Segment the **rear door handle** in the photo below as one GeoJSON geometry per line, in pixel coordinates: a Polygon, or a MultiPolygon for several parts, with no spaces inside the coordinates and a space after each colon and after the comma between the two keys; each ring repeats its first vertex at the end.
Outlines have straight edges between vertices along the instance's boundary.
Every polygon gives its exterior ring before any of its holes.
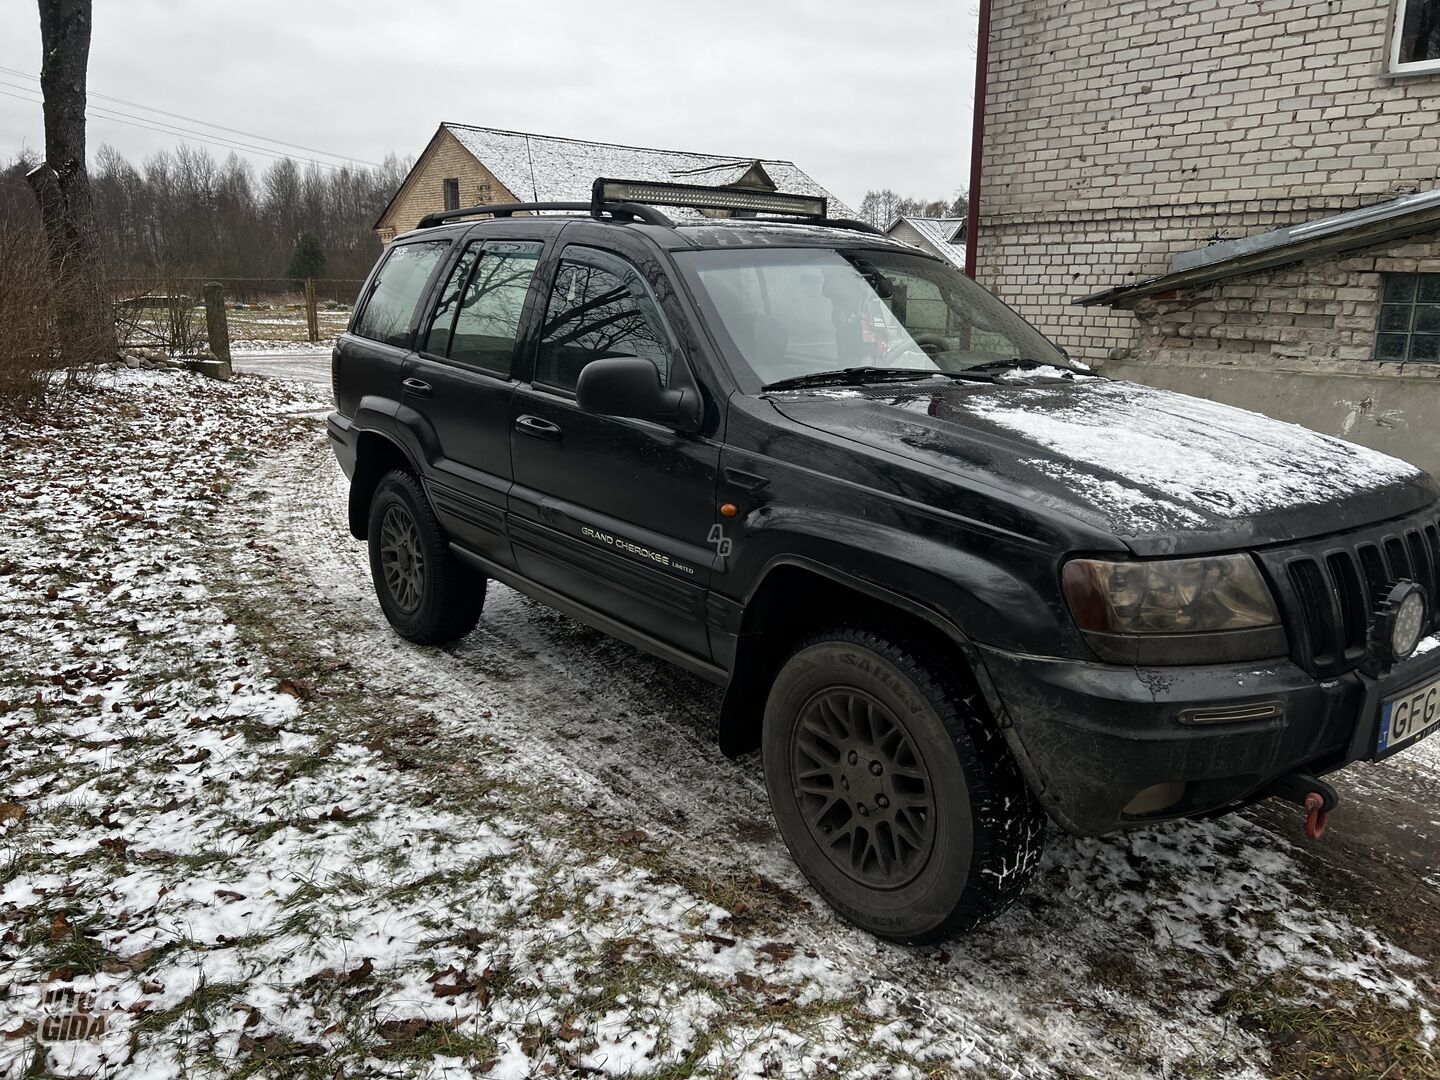
{"type": "Polygon", "coordinates": [[[557,425],[546,420],[530,415],[522,415],[516,419],[515,426],[516,430],[531,437],[547,441],[558,442],[562,436],[562,429],[557,425]]]}
{"type": "Polygon", "coordinates": [[[402,385],[405,391],[419,397],[431,397],[433,394],[433,389],[430,384],[422,380],[412,377],[403,380],[402,385]]]}

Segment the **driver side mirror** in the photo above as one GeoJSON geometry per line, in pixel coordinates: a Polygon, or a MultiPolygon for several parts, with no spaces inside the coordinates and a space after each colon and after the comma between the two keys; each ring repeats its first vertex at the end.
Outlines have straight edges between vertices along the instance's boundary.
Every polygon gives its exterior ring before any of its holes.
{"type": "Polygon", "coordinates": [[[577,404],[585,411],[602,415],[633,418],[660,422],[684,431],[696,431],[701,420],[698,395],[692,390],[666,389],[661,383],[658,370],[650,361],[631,356],[616,356],[592,361],[581,370],[576,387],[577,404]]]}

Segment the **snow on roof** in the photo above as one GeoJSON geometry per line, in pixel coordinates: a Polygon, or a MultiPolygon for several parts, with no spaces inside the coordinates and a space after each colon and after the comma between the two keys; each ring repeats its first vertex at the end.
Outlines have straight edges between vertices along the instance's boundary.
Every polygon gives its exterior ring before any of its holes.
{"type": "Polygon", "coordinates": [[[590,201],[593,181],[599,177],[726,186],[735,183],[758,165],[779,192],[826,197],[830,217],[854,217],[853,211],[791,162],[747,157],[681,152],[524,133],[445,122],[443,126],[518,199],[540,201],[590,201]]]}
{"type": "Polygon", "coordinates": [[[965,248],[963,243],[956,243],[953,239],[965,222],[963,218],[939,218],[902,215],[892,222],[887,232],[894,229],[900,222],[906,223],[918,233],[926,243],[926,248],[963,270],[965,261],[965,248]]]}

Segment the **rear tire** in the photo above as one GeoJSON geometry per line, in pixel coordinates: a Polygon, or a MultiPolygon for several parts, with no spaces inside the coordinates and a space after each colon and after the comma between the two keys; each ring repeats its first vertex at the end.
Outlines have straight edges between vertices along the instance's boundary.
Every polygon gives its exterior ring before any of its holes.
{"type": "Polygon", "coordinates": [[[467,635],[478,622],[485,598],[486,580],[457,561],[418,479],[406,471],[393,470],[381,478],[372,497],[368,519],[368,543],[373,582],[382,610],[393,629],[403,638],[420,645],[444,645],[467,635]]]}
{"type": "Polygon", "coordinates": [[[799,867],[821,896],[845,918],[878,936],[907,943],[932,942],[973,929],[1004,911],[1017,899],[1036,870],[1043,847],[1045,817],[978,694],[928,651],[852,627],[815,635],[800,645],[777,674],[766,705],[762,749],[767,787],[780,831],[799,867]]]}

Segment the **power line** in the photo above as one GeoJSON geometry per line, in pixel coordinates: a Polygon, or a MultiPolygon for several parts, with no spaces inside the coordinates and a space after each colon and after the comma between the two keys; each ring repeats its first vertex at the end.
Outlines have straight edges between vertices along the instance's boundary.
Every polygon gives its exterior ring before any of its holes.
{"type": "MultiPolygon", "coordinates": [[[[250,138],[257,139],[264,143],[285,147],[339,160],[378,168],[383,166],[379,163],[289,142],[229,127],[183,114],[176,113],[88,90],[87,97],[109,101],[180,120],[250,138]]],[[[24,71],[0,66],[0,72],[39,83],[39,77],[24,71]]],[[[30,90],[29,86],[16,88],[30,90]]]]}
{"type": "MultiPolygon", "coordinates": [[[[86,111],[92,115],[104,119],[113,119],[124,124],[123,118],[137,122],[136,126],[142,126],[169,134],[188,135],[200,140],[217,140],[212,144],[275,157],[284,157],[289,155],[277,154],[272,148],[245,143],[200,131],[107,107],[88,105],[86,111]]],[[[35,93],[29,88],[0,80],[0,85],[29,93],[35,93]]],[[[314,162],[324,167],[338,168],[330,162],[314,162]]]]}
{"type": "MultiPolygon", "coordinates": [[[[134,114],[119,113],[113,116],[110,111],[97,106],[87,106],[86,113],[95,119],[122,124],[155,132],[179,137],[183,142],[188,136],[192,141],[222,149],[254,154],[278,161],[291,159],[291,155],[224,140],[217,136],[210,136],[184,129],[143,122],[139,119],[121,119],[134,114]]],[[[43,100],[35,97],[27,97],[0,89],[0,95],[35,104],[43,104],[43,100]]],[[[311,163],[318,167],[338,172],[344,170],[343,166],[311,159],[311,163]]],[[[16,87],[12,84],[0,82],[0,86],[5,86],[31,93],[28,88],[16,87]]]]}

